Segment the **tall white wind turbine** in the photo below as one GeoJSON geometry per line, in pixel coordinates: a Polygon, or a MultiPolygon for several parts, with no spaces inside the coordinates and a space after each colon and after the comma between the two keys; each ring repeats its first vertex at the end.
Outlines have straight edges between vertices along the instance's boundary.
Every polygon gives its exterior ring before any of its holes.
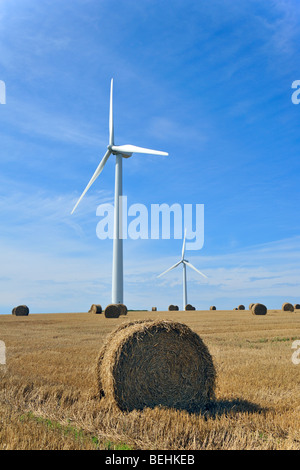
{"type": "Polygon", "coordinates": [[[119,146],[114,144],[114,129],[113,106],[113,79],[111,80],[110,99],[109,126],[109,144],[105,154],[88,184],[73,209],[72,214],[88,190],[98,177],[102,171],[107,161],[111,154],[116,155],[115,176],[115,194],[114,217],[114,230],[113,253],[112,282],[112,304],[123,304],[123,249],[122,226],[122,208],[120,208],[120,198],[122,195],[122,159],[131,157],[134,153],[168,156],[168,153],[140,147],[128,144],[119,146]]]}
{"type": "Polygon", "coordinates": [[[184,241],[183,239],[182,256],[180,260],[180,261],[159,275],[158,278],[162,277],[164,275],[177,267],[181,264],[183,265],[183,311],[188,303],[187,296],[187,283],[186,270],[186,266],[188,266],[195,271],[205,278],[207,278],[207,276],[194,267],[189,261],[185,259],[186,234],[186,230],[185,229],[184,241]]]}

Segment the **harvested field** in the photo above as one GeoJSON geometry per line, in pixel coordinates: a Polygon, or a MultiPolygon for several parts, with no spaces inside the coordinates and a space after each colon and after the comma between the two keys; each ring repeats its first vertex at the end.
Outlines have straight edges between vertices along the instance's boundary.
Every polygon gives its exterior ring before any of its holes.
{"type": "Polygon", "coordinates": [[[127,318],[106,318],[102,315],[73,314],[31,315],[27,317],[0,316],[0,339],[6,343],[7,353],[7,366],[0,366],[0,449],[172,449],[179,450],[212,449],[300,449],[300,400],[299,396],[300,380],[300,366],[292,363],[292,344],[300,338],[300,314],[270,310],[266,316],[255,316],[248,312],[241,316],[239,311],[216,311],[212,317],[211,312],[128,312],[127,318]],[[167,319],[184,323],[202,338],[212,355],[217,372],[216,400],[203,412],[197,413],[161,408],[147,409],[139,411],[123,412],[116,407],[107,406],[104,399],[99,399],[95,371],[97,358],[108,334],[125,322],[149,319],[167,319]]]}

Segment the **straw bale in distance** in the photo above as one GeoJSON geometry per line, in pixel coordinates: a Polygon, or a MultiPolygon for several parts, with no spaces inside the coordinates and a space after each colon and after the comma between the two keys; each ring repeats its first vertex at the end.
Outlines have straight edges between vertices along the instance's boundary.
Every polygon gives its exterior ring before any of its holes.
{"type": "Polygon", "coordinates": [[[123,304],[119,304],[120,314],[121,315],[126,316],[128,312],[127,307],[123,304]]]}
{"type": "Polygon", "coordinates": [[[89,313],[98,314],[102,314],[103,310],[102,312],[102,307],[101,305],[93,304],[90,309],[89,312],[89,313]]]}
{"type": "Polygon", "coordinates": [[[238,310],[245,310],[245,306],[243,305],[239,305],[238,308],[238,310]]]}
{"type": "Polygon", "coordinates": [[[157,311],[157,307],[152,307],[152,311],[157,311]]]}
{"type": "Polygon", "coordinates": [[[287,311],[294,312],[294,306],[291,304],[287,302],[282,305],[282,309],[283,311],[287,311]]]}
{"type": "Polygon", "coordinates": [[[195,310],[195,306],[194,308],[191,304],[187,304],[185,308],[186,311],[190,311],[195,310]]]}
{"type": "Polygon", "coordinates": [[[109,335],[100,353],[97,363],[97,380],[100,396],[104,396],[109,402],[118,406],[121,410],[128,411],[150,407],[161,406],[192,411],[198,410],[206,405],[214,396],[216,374],[212,358],[206,346],[198,335],[185,325],[171,321],[159,321],[147,320],[134,322],[122,325],[109,335]]]}
{"type": "Polygon", "coordinates": [[[18,306],[14,308],[13,307],[12,313],[13,315],[20,316],[28,316],[29,314],[29,308],[25,305],[20,305],[22,306],[18,306]]]}
{"type": "Polygon", "coordinates": [[[176,306],[171,304],[170,306],[169,304],[168,310],[171,311],[175,311],[176,310],[176,306]]]}
{"type": "Polygon", "coordinates": [[[300,308],[300,304],[295,304],[294,307],[295,310],[299,310],[300,308]]]}
{"type": "Polygon", "coordinates": [[[253,315],[266,315],[267,313],[267,307],[265,305],[258,303],[256,305],[255,303],[251,310],[253,315]]]}
{"type": "Polygon", "coordinates": [[[110,304],[112,305],[108,305],[105,310],[105,317],[108,318],[119,318],[121,312],[120,308],[118,304],[110,304]]]}
{"type": "Polygon", "coordinates": [[[249,310],[251,311],[253,306],[256,304],[252,303],[249,305],[249,310]]]}
{"type": "Polygon", "coordinates": [[[215,306],[211,306],[210,309],[211,310],[216,310],[216,307],[215,306]]]}

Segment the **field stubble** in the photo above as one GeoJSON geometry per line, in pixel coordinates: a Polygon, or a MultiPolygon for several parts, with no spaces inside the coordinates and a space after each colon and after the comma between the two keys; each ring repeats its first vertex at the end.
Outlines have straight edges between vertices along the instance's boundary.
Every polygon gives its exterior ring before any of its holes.
{"type": "Polygon", "coordinates": [[[99,400],[96,394],[95,373],[96,359],[107,334],[123,322],[125,318],[109,319],[88,313],[33,315],[26,317],[0,316],[0,339],[7,344],[7,366],[0,366],[0,449],[158,449],[162,450],[229,449],[300,449],[300,366],[292,363],[292,342],[300,338],[300,314],[271,310],[266,317],[255,317],[248,311],[204,312],[192,311],[188,312],[129,312],[126,321],[141,319],[168,319],[185,323],[202,338],[212,354],[218,375],[217,380],[216,400],[202,414],[190,414],[186,412],[159,408],[128,412],[122,412],[105,404],[105,400],[99,400]]]}

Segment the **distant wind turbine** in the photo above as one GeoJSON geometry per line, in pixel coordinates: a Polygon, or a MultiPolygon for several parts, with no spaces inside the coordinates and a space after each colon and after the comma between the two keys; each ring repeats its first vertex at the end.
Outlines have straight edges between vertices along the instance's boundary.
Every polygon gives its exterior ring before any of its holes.
{"type": "Polygon", "coordinates": [[[122,227],[122,210],[120,210],[120,198],[122,195],[122,158],[127,158],[131,157],[133,153],[160,155],[168,156],[168,153],[127,144],[118,146],[114,142],[114,129],[113,106],[113,79],[111,80],[110,99],[109,126],[109,144],[107,148],[107,151],[85,189],[71,212],[73,214],[78,205],[88,190],[98,177],[102,171],[110,155],[112,154],[116,156],[115,177],[115,194],[114,217],[114,231],[113,254],[112,283],[112,304],[123,304],[123,243],[122,234],[120,234],[122,227]]]}
{"type": "Polygon", "coordinates": [[[186,270],[186,266],[188,266],[195,271],[205,278],[207,278],[207,276],[194,267],[189,261],[185,259],[186,234],[186,229],[185,232],[182,250],[182,255],[181,260],[171,267],[159,275],[158,278],[162,277],[164,275],[177,267],[181,264],[183,265],[183,310],[184,310],[188,302],[187,297],[187,283],[186,270]]]}

